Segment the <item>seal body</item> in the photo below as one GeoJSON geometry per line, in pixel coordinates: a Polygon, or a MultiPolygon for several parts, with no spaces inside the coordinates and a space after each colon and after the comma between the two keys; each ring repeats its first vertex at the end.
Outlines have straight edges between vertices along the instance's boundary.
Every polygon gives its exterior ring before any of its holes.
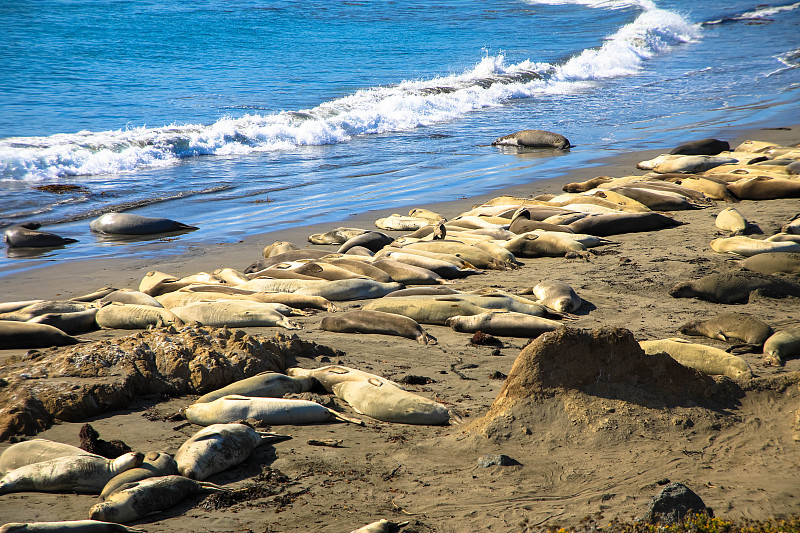
{"type": "Polygon", "coordinates": [[[53,233],[45,232],[27,228],[21,225],[14,225],[5,230],[4,235],[4,241],[9,248],[22,247],[56,247],[78,242],[76,239],[62,237],[53,233]]]}
{"type": "Polygon", "coordinates": [[[168,454],[163,452],[150,452],[146,454],[142,463],[139,467],[132,468],[117,475],[108,482],[103,488],[100,494],[100,499],[104,500],[111,494],[127,483],[131,483],[154,477],[173,475],[178,474],[177,462],[168,454]]]}
{"type": "Polygon", "coordinates": [[[365,229],[345,227],[339,227],[325,233],[313,234],[308,237],[308,241],[313,244],[323,245],[328,244],[343,244],[351,238],[371,231],[365,229]]]}
{"type": "Polygon", "coordinates": [[[747,227],[747,222],[743,215],[739,211],[734,208],[726,208],[717,215],[715,222],[716,227],[726,231],[730,231],[733,236],[743,233],[747,227]]]}
{"type": "Polygon", "coordinates": [[[398,289],[403,288],[402,284],[396,282],[384,283],[366,279],[349,279],[326,282],[313,286],[306,286],[293,291],[298,294],[320,296],[330,301],[345,301],[349,300],[379,298],[398,289]]]}
{"type": "Polygon", "coordinates": [[[602,237],[613,235],[628,233],[650,231],[680,225],[680,222],[659,213],[652,212],[650,213],[620,213],[604,214],[588,216],[567,225],[576,233],[584,233],[602,237]]]}
{"type": "Polygon", "coordinates": [[[113,460],[91,455],[63,457],[20,467],[9,472],[0,480],[0,494],[22,491],[36,491],[47,492],[72,491],[98,494],[109,480],[119,473],[139,465],[143,459],[143,454],[136,452],[129,452],[113,460]]]}
{"type": "Polygon", "coordinates": [[[132,528],[116,523],[93,520],[77,520],[75,521],[45,522],[15,523],[9,523],[0,527],[0,533],[145,533],[144,530],[132,528]]]}
{"type": "Polygon", "coordinates": [[[398,383],[376,375],[356,369],[339,365],[330,365],[313,369],[303,369],[298,367],[287,369],[287,374],[294,376],[301,376],[312,377],[319,382],[322,387],[329,392],[333,392],[333,386],[339,383],[350,381],[368,381],[370,380],[383,382],[394,386],[400,388],[398,383]]]}
{"type": "Polygon", "coordinates": [[[237,420],[256,419],[266,424],[275,425],[308,424],[319,423],[340,419],[337,413],[315,402],[303,400],[262,397],[248,397],[237,395],[228,395],[207,403],[197,403],[190,406],[185,410],[184,415],[190,422],[200,425],[226,424],[237,420]]]}
{"type": "Polygon", "coordinates": [[[416,340],[422,345],[436,344],[436,339],[422,329],[418,323],[412,319],[401,315],[377,311],[357,310],[326,317],[324,317],[320,325],[322,330],[346,333],[368,333],[399,336],[416,340]]]}
{"type": "Polygon", "coordinates": [[[699,344],[690,343],[679,339],[662,339],[664,340],[644,341],[638,342],[646,354],[651,355],[659,353],[665,353],[683,365],[690,367],[710,375],[723,375],[735,379],[743,379],[752,377],[752,372],[748,364],[741,358],[719,349],[699,344]]]}
{"type": "Polygon", "coordinates": [[[89,332],[98,328],[95,318],[98,308],[92,308],[87,310],[68,313],[49,313],[32,318],[27,322],[31,323],[44,324],[55,327],[60,330],[69,335],[74,335],[89,332]]]}
{"type": "Polygon", "coordinates": [[[527,338],[534,338],[546,332],[554,331],[563,325],[559,322],[536,316],[512,312],[486,312],[470,316],[455,316],[450,318],[445,322],[455,331],[469,333],[481,332],[493,335],[527,338]]]}
{"type": "Polygon", "coordinates": [[[703,336],[728,342],[738,340],[749,344],[761,346],[773,332],[770,326],[753,316],[741,313],[727,313],[705,320],[696,320],[685,323],[679,329],[680,333],[687,335],[703,336]]]}
{"type": "Polygon", "coordinates": [[[134,235],[142,235],[198,229],[196,227],[187,225],[167,218],[149,217],[127,213],[112,212],[104,214],[90,223],[90,229],[95,232],[109,234],[134,235]]]}
{"type": "Polygon", "coordinates": [[[730,146],[728,142],[711,138],[687,142],[671,149],[670,154],[677,155],[716,155],[725,151],[730,151],[730,146]]]}
{"type": "Polygon", "coordinates": [[[13,444],[0,454],[0,474],[4,474],[17,468],[37,463],[65,457],[73,457],[86,455],[100,457],[75,446],[45,439],[38,438],[13,444]]]}
{"type": "Polygon", "coordinates": [[[238,395],[252,397],[271,397],[280,398],[289,393],[300,393],[310,391],[317,382],[310,378],[297,378],[275,372],[264,372],[232,383],[226,386],[204,395],[197,399],[194,403],[207,403],[227,395],[238,395]]]}
{"type": "Polygon", "coordinates": [[[180,307],[173,307],[170,311],[184,322],[197,322],[206,326],[219,327],[257,327],[279,326],[289,329],[302,329],[298,325],[276,310],[269,304],[240,300],[217,300],[215,301],[199,301],[180,307]]]}
{"type": "Polygon", "coordinates": [[[790,242],[779,242],[753,239],[745,236],[737,236],[733,237],[721,238],[712,240],[710,245],[713,250],[720,253],[734,253],[745,257],[749,257],[763,253],[774,252],[785,252],[800,253],[800,243],[790,242]]]}
{"type": "Polygon", "coordinates": [[[352,237],[340,246],[340,248],[336,251],[341,254],[345,253],[351,248],[358,246],[366,248],[374,253],[378,251],[385,246],[393,242],[393,238],[381,232],[374,231],[370,231],[352,237]]]}
{"type": "Polygon", "coordinates": [[[380,380],[371,379],[363,381],[347,381],[339,383],[333,386],[333,392],[341,399],[345,401],[358,412],[379,420],[388,422],[427,425],[441,425],[449,422],[449,414],[447,410],[442,404],[422,397],[380,380]]]}
{"type": "Polygon", "coordinates": [[[670,295],[677,298],[696,297],[710,302],[727,304],[746,303],[749,299],[749,294],[755,290],[761,290],[776,297],[782,297],[787,295],[800,296],[800,284],[779,278],[747,271],[730,271],[721,273],[708,275],[701,278],[676,284],[670,291],[670,295]]]}
{"type": "Polygon", "coordinates": [[[41,348],[55,346],[63,346],[76,344],[82,341],[69,335],[57,328],[50,325],[6,320],[0,320],[0,349],[23,348],[41,348]]]}
{"type": "Polygon", "coordinates": [[[523,130],[512,134],[497,138],[491,144],[495,146],[512,146],[538,148],[554,148],[564,150],[569,149],[571,145],[568,139],[560,134],[544,130],[523,130]]]}
{"type": "Polygon", "coordinates": [[[800,355],[800,327],[795,327],[777,332],[768,338],[764,344],[764,353],[770,363],[783,365],[786,359],[800,355]]]}
{"type": "Polygon", "coordinates": [[[178,322],[178,318],[170,311],[162,307],[155,307],[147,305],[132,305],[112,303],[99,309],[94,319],[101,328],[110,329],[145,329],[149,326],[168,325],[178,322]]]}
{"type": "Polygon", "coordinates": [[[200,482],[186,477],[174,475],[147,479],[125,485],[118,491],[110,495],[106,501],[95,505],[90,509],[89,514],[91,519],[119,522],[131,522],[152,513],[171,508],[187,497],[198,493],[214,491],[223,491],[227,490],[211,483],[200,482]]]}
{"type": "Polygon", "coordinates": [[[749,257],[739,264],[747,270],[763,274],[771,274],[779,272],[800,274],[800,253],[770,252],[749,257]]]}
{"type": "Polygon", "coordinates": [[[544,280],[533,287],[532,291],[538,302],[546,306],[559,312],[565,312],[570,313],[575,311],[581,307],[583,301],[569,284],[563,282],[551,280],[544,280]]]}

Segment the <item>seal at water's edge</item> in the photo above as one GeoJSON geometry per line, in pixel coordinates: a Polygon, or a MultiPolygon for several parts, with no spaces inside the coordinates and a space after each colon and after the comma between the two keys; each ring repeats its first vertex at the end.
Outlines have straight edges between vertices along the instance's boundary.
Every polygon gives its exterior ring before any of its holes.
{"type": "Polygon", "coordinates": [[[670,151],[670,155],[717,155],[722,152],[726,151],[730,151],[730,146],[728,142],[716,139],[711,138],[687,142],[680,145],[674,148],[670,151]]]}
{"type": "Polygon", "coordinates": [[[143,529],[138,529],[115,523],[95,520],[77,520],[75,521],[43,522],[17,523],[8,523],[0,527],[0,533],[146,533],[143,529]]]}
{"type": "Polygon", "coordinates": [[[552,148],[566,150],[572,146],[567,138],[560,134],[544,130],[523,130],[495,139],[491,144],[494,146],[512,146],[538,148],[552,148]]]}
{"type": "Polygon", "coordinates": [[[424,345],[432,345],[437,343],[435,338],[423,330],[417,322],[410,318],[400,315],[378,311],[362,310],[357,310],[324,317],[320,324],[321,330],[345,333],[368,333],[399,336],[415,340],[424,345]]]}
{"type": "Polygon", "coordinates": [[[78,242],[78,240],[70,238],[65,238],[52,233],[40,231],[21,225],[14,225],[5,230],[4,235],[4,241],[9,248],[16,247],[56,247],[78,242]]]}
{"type": "Polygon", "coordinates": [[[90,223],[90,229],[96,233],[130,235],[142,235],[180,231],[197,230],[197,227],[188,225],[171,219],[156,217],[147,217],[129,213],[112,212],[104,214],[90,223]]]}

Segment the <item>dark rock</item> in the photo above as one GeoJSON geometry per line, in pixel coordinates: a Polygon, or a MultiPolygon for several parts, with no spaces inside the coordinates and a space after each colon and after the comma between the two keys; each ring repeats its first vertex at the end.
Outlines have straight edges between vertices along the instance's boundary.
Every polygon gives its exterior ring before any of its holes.
{"type": "Polygon", "coordinates": [[[471,340],[469,344],[476,345],[501,345],[502,343],[500,340],[493,336],[480,331],[476,331],[471,340]]]}
{"type": "Polygon", "coordinates": [[[107,441],[100,439],[99,433],[89,424],[84,424],[81,428],[79,433],[80,443],[79,447],[88,452],[110,459],[114,459],[128,452],[133,451],[130,447],[120,440],[107,441]]]}
{"type": "Polygon", "coordinates": [[[679,482],[675,482],[665,486],[657,496],[652,500],[648,509],[639,520],[650,523],[664,522],[672,524],[680,522],[686,515],[703,513],[712,514],[709,508],[707,508],[701,498],[684,484],[679,482]]]}
{"type": "Polygon", "coordinates": [[[485,468],[492,466],[512,466],[518,465],[522,464],[506,455],[502,454],[488,454],[478,458],[477,466],[485,468]]]}
{"type": "Polygon", "coordinates": [[[423,385],[437,382],[431,378],[423,376],[411,375],[406,375],[397,381],[402,384],[415,385],[423,385]]]}

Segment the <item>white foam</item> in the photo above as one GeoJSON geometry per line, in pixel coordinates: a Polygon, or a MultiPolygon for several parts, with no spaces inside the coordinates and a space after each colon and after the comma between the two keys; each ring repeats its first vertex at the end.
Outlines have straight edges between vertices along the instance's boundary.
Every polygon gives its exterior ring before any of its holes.
{"type": "Polygon", "coordinates": [[[356,136],[404,131],[457,119],[474,110],[501,105],[509,100],[548,94],[565,94],[585,89],[597,80],[635,74],[647,59],[666,52],[673,46],[697,38],[697,31],[678,14],[650,7],[595,49],[585,50],[559,65],[526,61],[507,65],[504,55],[486,55],[473,67],[461,73],[424,80],[408,80],[394,86],[368,88],[322,104],[312,109],[268,115],[250,114],[236,118],[227,117],[209,125],[173,125],[157,128],[142,127],[111,131],[53,135],[49,137],[10,138],[0,140],[0,179],[19,179],[38,180],[66,176],[131,172],[142,168],[172,165],[181,159],[198,155],[232,155],[284,149],[298,146],[343,143],[356,136]]]}
{"type": "Polygon", "coordinates": [[[527,3],[533,5],[577,5],[591,8],[600,9],[616,10],[634,8],[651,9],[655,7],[654,3],[650,0],[526,0],[527,3]]]}

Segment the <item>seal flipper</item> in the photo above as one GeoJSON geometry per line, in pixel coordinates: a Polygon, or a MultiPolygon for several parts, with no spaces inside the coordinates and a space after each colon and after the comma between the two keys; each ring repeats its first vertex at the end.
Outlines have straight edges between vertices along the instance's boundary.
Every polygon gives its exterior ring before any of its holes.
{"type": "Polygon", "coordinates": [[[275,443],[284,441],[294,438],[290,435],[283,435],[274,433],[264,432],[257,432],[262,439],[259,445],[275,443]]]}

